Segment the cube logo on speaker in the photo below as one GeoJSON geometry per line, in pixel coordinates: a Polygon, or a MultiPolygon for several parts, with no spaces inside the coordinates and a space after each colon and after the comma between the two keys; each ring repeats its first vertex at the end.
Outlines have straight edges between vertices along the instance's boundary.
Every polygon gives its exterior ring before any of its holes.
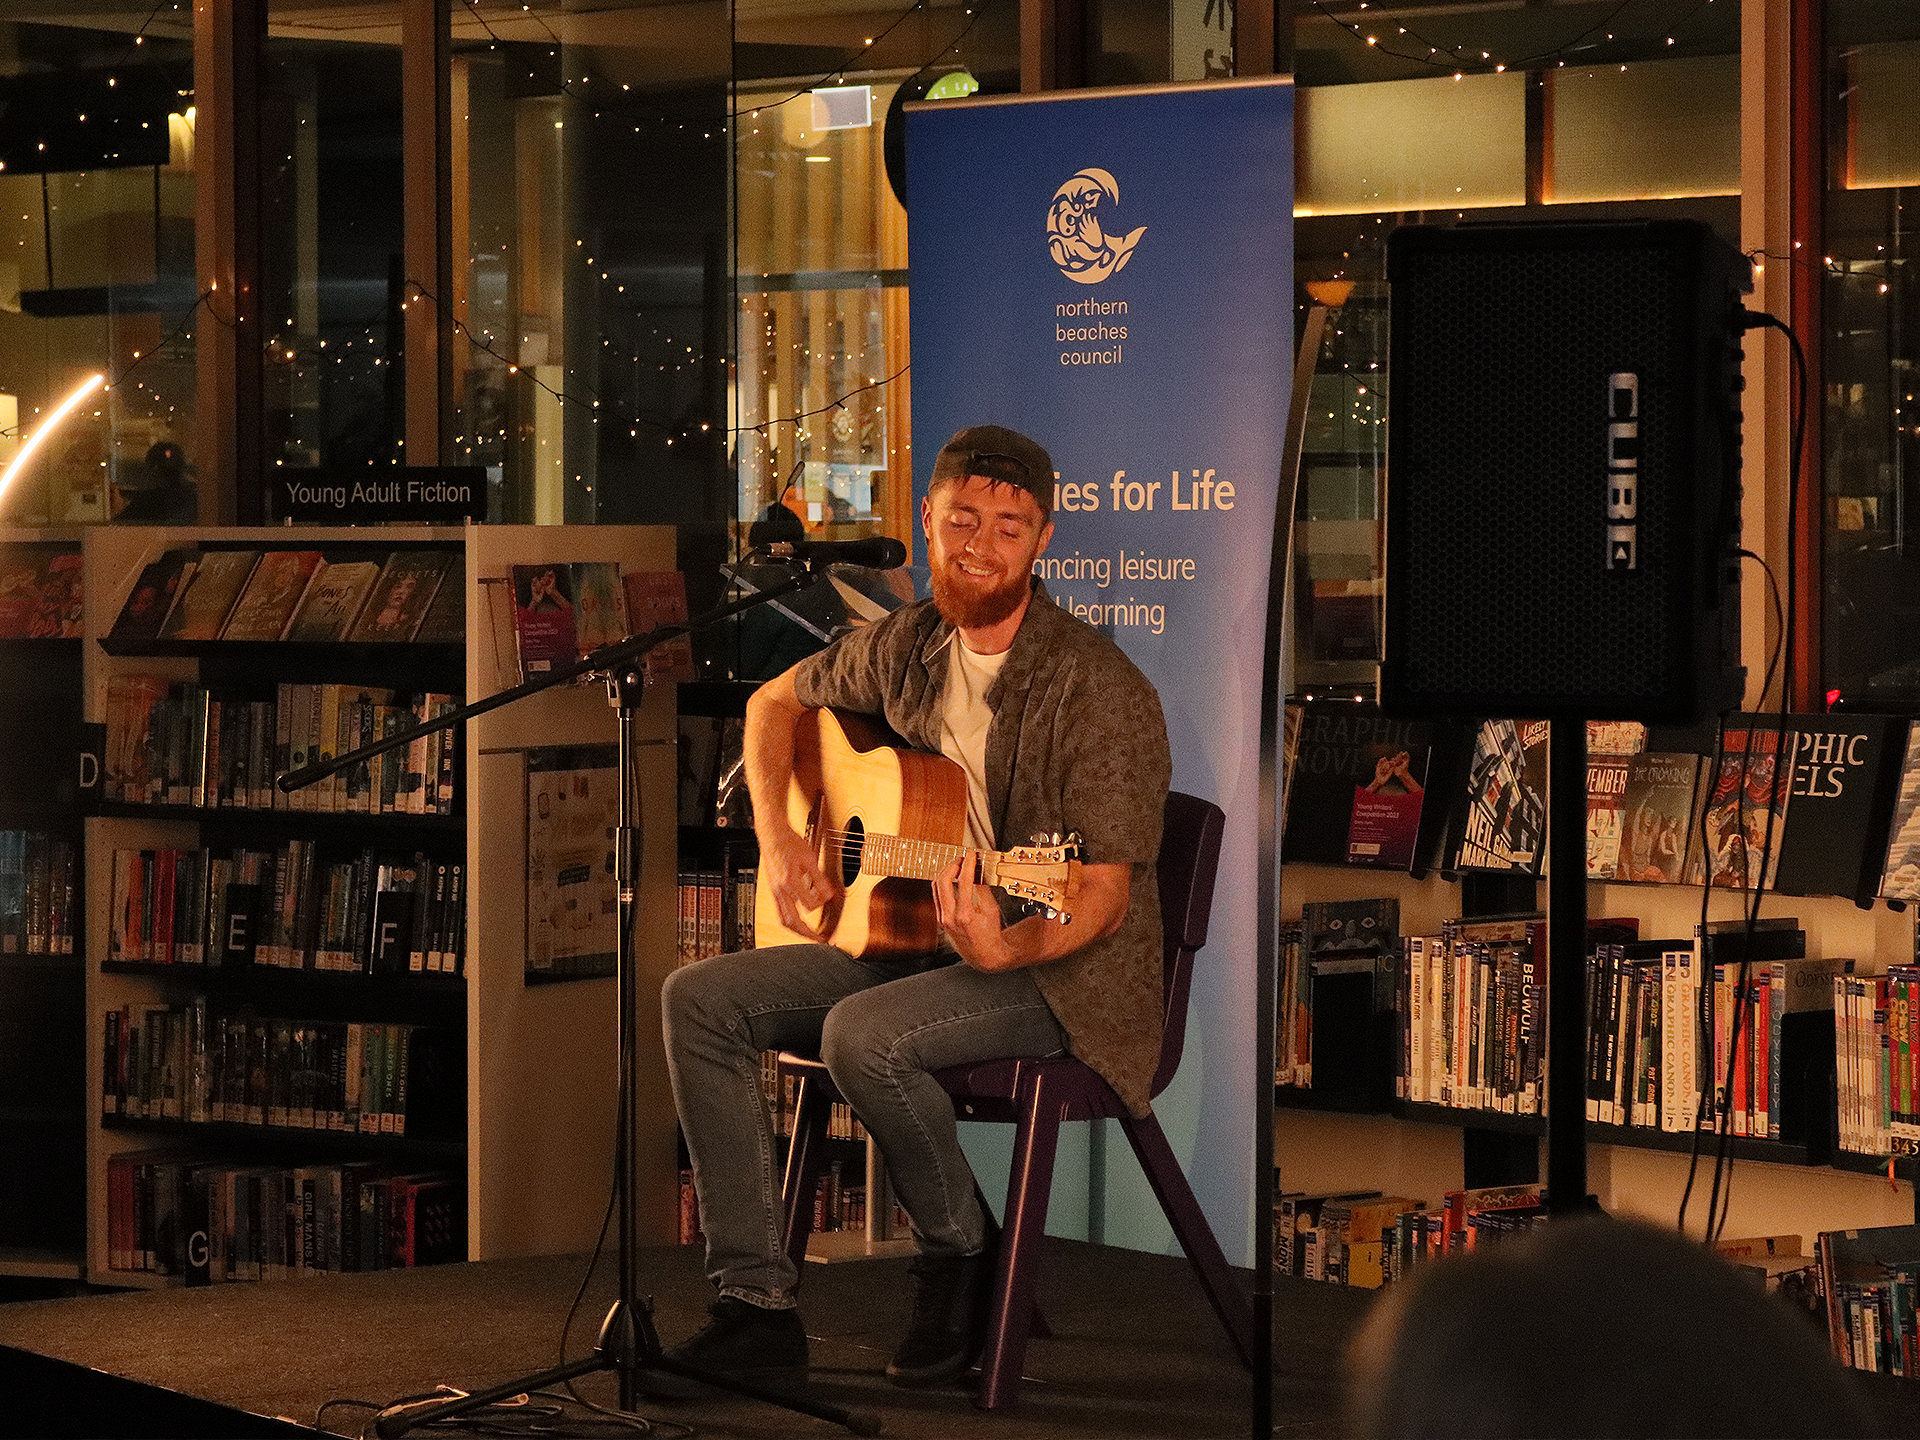
{"type": "Polygon", "coordinates": [[[1638,567],[1638,540],[1639,376],[1633,372],[1616,372],[1608,377],[1607,505],[1606,568],[1632,570],[1638,567]]]}

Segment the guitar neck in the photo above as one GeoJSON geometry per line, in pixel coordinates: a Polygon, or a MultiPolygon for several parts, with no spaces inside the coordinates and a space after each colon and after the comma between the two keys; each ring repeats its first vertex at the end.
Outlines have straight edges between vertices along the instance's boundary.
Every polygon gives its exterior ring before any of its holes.
{"type": "MultiPolygon", "coordinates": [[[[869,833],[865,837],[862,852],[862,868],[872,874],[908,879],[933,880],[964,853],[965,848],[899,836],[869,833]]],[[[998,863],[1003,858],[999,851],[978,851],[980,882],[991,885],[998,884],[998,863]]]]}

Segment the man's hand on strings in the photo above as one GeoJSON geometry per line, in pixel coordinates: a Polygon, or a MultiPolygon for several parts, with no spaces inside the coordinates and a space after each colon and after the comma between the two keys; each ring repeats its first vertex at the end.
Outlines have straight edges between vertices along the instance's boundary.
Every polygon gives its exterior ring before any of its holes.
{"type": "Polygon", "coordinates": [[[807,839],[789,829],[769,847],[767,835],[761,836],[759,883],[769,887],[782,925],[795,933],[823,943],[827,937],[825,931],[807,917],[807,912],[820,912],[842,896],[843,888],[820,868],[807,839]]]}

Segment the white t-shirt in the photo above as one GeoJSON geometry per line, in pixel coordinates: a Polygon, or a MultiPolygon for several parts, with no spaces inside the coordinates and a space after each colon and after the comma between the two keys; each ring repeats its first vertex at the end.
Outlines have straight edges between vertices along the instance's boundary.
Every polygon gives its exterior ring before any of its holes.
{"type": "Polygon", "coordinates": [[[967,835],[970,846],[984,850],[995,850],[995,836],[989,810],[986,771],[987,733],[993,717],[985,698],[1010,652],[982,656],[969,650],[956,632],[948,640],[951,654],[943,703],[941,753],[962,767],[967,779],[967,835]]]}

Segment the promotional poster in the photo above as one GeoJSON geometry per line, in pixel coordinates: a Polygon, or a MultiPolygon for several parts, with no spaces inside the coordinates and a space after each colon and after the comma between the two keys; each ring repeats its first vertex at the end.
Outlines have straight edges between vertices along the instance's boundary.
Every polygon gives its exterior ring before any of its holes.
{"type": "MultiPolygon", "coordinates": [[[[1172,745],[1174,787],[1220,804],[1227,821],[1209,941],[1196,963],[1185,1057],[1177,1080],[1154,1106],[1231,1261],[1250,1256],[1255,1057],[1259,709],[1269,558],[1292,369],[1292,85],[1285,78],[941,102],[909,108],[907,144],[916,498],[924,496],[934,454],[950,434],[975,423],[1007,424],[1046,445],[1057,468],[1054,536],[1037,566],[1051,600],[1111,635],[1158,688],[1172,745]]],[[[1106,1241],[1154,1249],[1168,1233],[1129,1156],[1106,1177],[1091,1155],[1088,1193],[1105,1195],[1106,1241]]]]}

